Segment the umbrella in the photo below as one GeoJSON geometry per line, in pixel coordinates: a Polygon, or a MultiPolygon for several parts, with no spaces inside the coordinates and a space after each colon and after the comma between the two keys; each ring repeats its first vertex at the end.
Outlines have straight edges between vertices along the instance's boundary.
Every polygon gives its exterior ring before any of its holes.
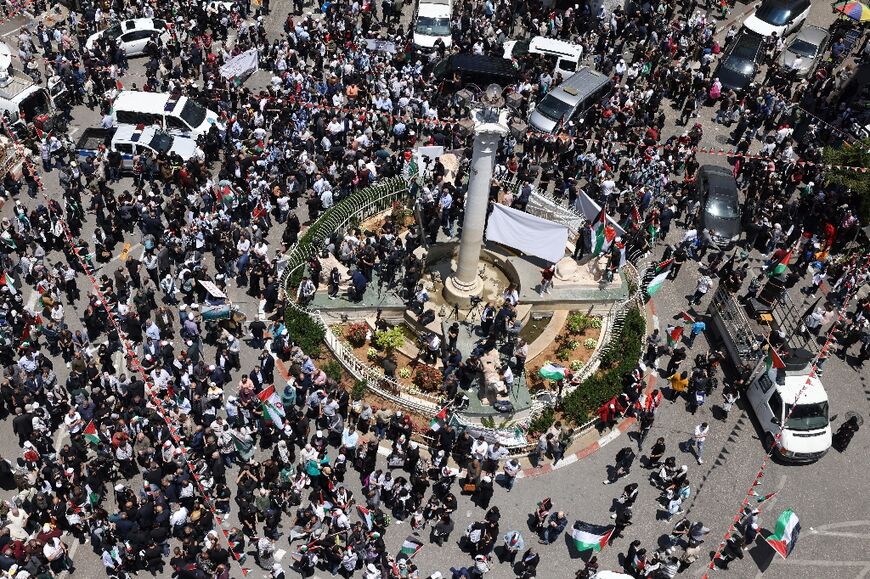
{"type": "Polygon", "coordinates": [[[860,2],[852,0],[854,1],[839,2],[833,6],[833,10],[842,14],[858,22],[870,21],[870,7],[860,2]]]}

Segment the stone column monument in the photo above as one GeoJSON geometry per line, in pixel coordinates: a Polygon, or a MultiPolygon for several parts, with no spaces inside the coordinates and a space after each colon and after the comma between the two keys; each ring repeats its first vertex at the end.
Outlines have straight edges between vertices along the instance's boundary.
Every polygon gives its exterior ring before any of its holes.
{"type": "Polygon", "coordinates": [[[449,303],[462,306],[468,305],[472,296],[481,296],[483,289],[483,283],[478,274],[489,196],[489,190],[495,162],[495,155],[502,138],[508,134],[508,111],[502,109],[505,100],[501,97],[501,88],[496,85],[490,85],[480,100],[480,108],[475,109],[472,114],[474,138],[468,188],[466,196],[463,225],[460,240],[457,270],[445,281],[443,293],[445,298],[449,303]]]}

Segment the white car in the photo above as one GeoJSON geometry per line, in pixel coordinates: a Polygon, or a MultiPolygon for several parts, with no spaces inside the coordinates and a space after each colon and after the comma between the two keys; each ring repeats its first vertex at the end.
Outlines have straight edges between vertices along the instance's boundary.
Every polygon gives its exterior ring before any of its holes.
{"type": "Polygon", "coordinates": [[[114,38],[125,50],[127,56],[135,56],[143,54],[146,46],[150,40],[159,38],[166,31],[165,22],[159,19],[141,18],[142,19],[125,20],[90,36],[86,42],[86,48],[91,51],[99,38],[114,38]]]}
{"type": "Polygon", "coordinates": [[[809,0],[763,0],[756,10],[744,21],[743,26],[749,30],[766,37],[772,36],[775,32],[780,39],[800,27],[809,15],[811,5],[809,0]]]}

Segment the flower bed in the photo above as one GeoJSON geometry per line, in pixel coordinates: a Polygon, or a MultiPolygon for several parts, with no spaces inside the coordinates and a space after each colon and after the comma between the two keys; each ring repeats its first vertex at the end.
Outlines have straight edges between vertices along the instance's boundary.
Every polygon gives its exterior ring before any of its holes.
{"type": "Polygon", "coordinates": [[[635,368],[641,355],[646,329],[646,321],[639,308],[633,308],[627,312],[623,328],[618,338],[608,345],[601,359],[601,365],[598,371],[565,397],[562,406],[565,417],[576,424],[585,423],[594,412],[603,404],[621,391],[625,376],[635,368]]]}
{"type": "Polygon", "coordinates": [[[601,318],[584,314],[579,312],[572,312],[567,318],[564,326],[554,341],[548,345],[545,349],[526,364],[529,390],[534,391],[547,388],[551,383],[540,377],[538,373],[541,367],[549,362],[567,367],[574,371],[579,371],[592,355],[598,343],[601,331],[601,318]]]}

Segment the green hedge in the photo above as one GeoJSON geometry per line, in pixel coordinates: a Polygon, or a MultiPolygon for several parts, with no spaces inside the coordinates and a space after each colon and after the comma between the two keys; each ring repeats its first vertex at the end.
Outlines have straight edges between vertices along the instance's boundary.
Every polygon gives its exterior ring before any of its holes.
{"type": "Polygon", "coordinates": [[[309,315],[299,311],[292,307],[288,306],[285,310],[285,324],[290,340],[299,345],[304,352],[313,358],[319,357],[321,350],[321,344],[325,336],[325,328],[312,319],[309,315]]]}
{"type": "Polygon", "coordinates": [[[638,308],[633,308],[627,313],[622,331],[618,339],[611,343],[602,357],[600,369],[579,387],[565,397],[563,401],[564,416],[576,424],[584,424],[599,407],[622,390],[624,376],[634,369],[641,355],[643,342],[646,332],[645,319],[638,308]]]}

